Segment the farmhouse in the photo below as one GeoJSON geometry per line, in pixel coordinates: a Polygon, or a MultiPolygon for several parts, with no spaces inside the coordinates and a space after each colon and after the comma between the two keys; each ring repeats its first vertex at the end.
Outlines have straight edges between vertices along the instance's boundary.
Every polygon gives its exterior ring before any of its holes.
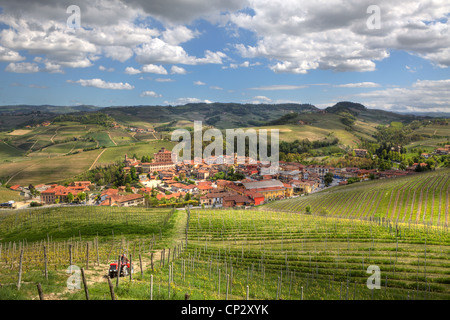
{"type": "Polygon", "coordinates": [[[366,149],[354,149],[353,151],[355,152],[355,156],[357,157],[361,157],[362,158],[366,157],[366,156],[368,152],[366,149]]]}
{"type": "Polygon", "coordinates": [[[286,196],[285,192],[287,187],[281,182],[277,180],[264,180],[262,181],[243,183],[244,189],[257,192],[263,195],[265,199],[271,199],[282,198],[286,196]]]}

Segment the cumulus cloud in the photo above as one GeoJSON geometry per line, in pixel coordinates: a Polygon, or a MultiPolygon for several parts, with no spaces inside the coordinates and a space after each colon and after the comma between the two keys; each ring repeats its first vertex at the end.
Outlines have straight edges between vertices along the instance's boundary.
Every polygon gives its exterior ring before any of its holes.
{"type": "Polygon", "coordinates": [[[262,57],[275,61],[270,67],[275,73],[290,73],[303,74],[315,69],[328,69],[336,71],[357,71],[364,72],[376,70],[376,62],[388,58],[390,49],[403,50],[427,59],[441,67],[450,67],[450,34],[449,29],[450,23],[447,16],[450,11],[450,3],[446,1],[395,1],[381,0],[374,2],[370,0],[353,1],[349,0],[321,0],[308,2],[292,0],[249,0],[252,13],[244,12],[234,12],[229,15],[229,19],[239,27],[252,31],[259,37],[255,45],[236,44],[236,48],[241,55],[249,58],[262,57]],[[381,29],[370,30],[366,24],[368,19],[367,8],[374,3],[381,8],[381,29]]]}
{"type": "Polygon", "coordinates": [[[172,66],[171,69],[171,74],[178,74],[182,75],[187,74],[187,72],[184,68],[176,66],[172,66]]]}
{"type": "Polygon", "coordinates": [[[151,91],[146,91],[142,92],[140,96],[143,97],[148,97],[159,98],[163,96],[160,94],[155,93],[157,92],[151,91]]]}
{"type": "Polygon", "coordinates": [[[196,37],[200,35],[200,32],[191,30],[186,27],[182,25],[180,25],[170,29],[166,29],[162,34],[162,39],[166,42],[172,45],[179,45],[179,44],[187,42],[196,37]]]}
{"type": "Polygon", "coordinates": [[[101,79],[95,78],[97,79],[82,79],[75,81],[71,80],[67,80],[68,83],[79,83],[81,86],[86,87],[92,87],[104,89],[121,90],[131,90],[135,87],[127,83],[121,83],[123,82],[117,83],[107,82],[101,79]]]}
{"type": "Polygon", "coordinates": [[[0,61],[11,62],[15,62],[25,60],[25,57],[20,56],[20,55],[18,52],[10,50],[1,46],[0,47],[0,61]]]}
{"type": "Polygon", "coordinates": [[[201,86],[205,85],[207,84],[201,81],[196,81],[195,80],[194,85],[201,86]]]}
{"type": "Polygon", "coordinates": [[[35,73],[40,71],[38,65],[35,63],[21,62],[23,63],[11,63],[6,66],[5,71],[15,73],[35,73]]]}
{"type": "Polygon", "coordinates": [[[164,75],[168,74],[167,70],[162,66],[160,65],[146,64],[148,65],[144,65],[140,70],[132,67],[128,67],[125,69],[125,73],[131,75],[143,73],[152,73],[157,74],[164,75]]]}

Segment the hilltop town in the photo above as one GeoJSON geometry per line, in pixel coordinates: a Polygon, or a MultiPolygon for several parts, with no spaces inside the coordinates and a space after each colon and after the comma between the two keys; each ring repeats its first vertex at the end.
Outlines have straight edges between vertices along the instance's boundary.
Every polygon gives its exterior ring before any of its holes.
{"type": "MultiPolygon", "coordinates": [[[[20,191],[27,201],[23,203],[21,207],[53,206],[73,204],[83,205],[128,207],[133,206],[196,206],[217,208],[224,207],[241,207],[258,206],[272,201],[301,196],[317,192],[325,188],[368,180],[394,178],[414,174],[422,168],[428,168],[428,163],[416,163],[402,170],[392,170],[362,169],[355,167],[336,168],[324,165],[305,165],[295,162],[280,161],[278,170],[268,173],[268,166],[258,161],[253,165],[247,157],[242,165],[236,155],[221,164],[217,164],[209,158],[199,163],[176,162],[177,156],[163,147],[153,155],[151,161],[147,162],[125,155],[121,167],[125,176],[134,176],[135,183],[122,186],[99,185],[89,181],[74,181],[64,186],[56,184],[44,184],[24,186],[16,185],[10,187],[11,190],[20,191]]],[[[368,157],[368,152],[364,149],[354,149],[353,154],[357,157],[368,157]]],[[[435,154],[450,154],[450,145],[435,150],[435,154]]],[[[17,206],[14,202],[2,203],[2,207],[12,208],[17,206]]],[[[422,154],[424,158],[430,154],[422,154]]]]}

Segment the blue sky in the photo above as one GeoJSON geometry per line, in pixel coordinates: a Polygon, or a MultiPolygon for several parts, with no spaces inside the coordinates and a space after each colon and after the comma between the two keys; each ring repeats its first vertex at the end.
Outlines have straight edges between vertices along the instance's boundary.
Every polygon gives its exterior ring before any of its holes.
{"type": "Polygon", "coordinates": [[[408,112],[450,112],[450,58],[449,5],[446,0],[423,4],[418,1],[361,1],[356,5],[351,1],[233,1],[162,0],[146,1],[79,1],[81,28],[74,30],[67,27],[69,1],[44,0],[15,3],[0,0],[0,104],[36,104],[71,105],[84,104],[102,106],[137,105],[174,105],[194,102],[281,103],[290,102],[314,104],[319,107],[326,107],[343,100],[360,102],[371,108],[408,112]],[[380,9],[380,29],[369,29],[366,8],[375,3],[380,9]]]}

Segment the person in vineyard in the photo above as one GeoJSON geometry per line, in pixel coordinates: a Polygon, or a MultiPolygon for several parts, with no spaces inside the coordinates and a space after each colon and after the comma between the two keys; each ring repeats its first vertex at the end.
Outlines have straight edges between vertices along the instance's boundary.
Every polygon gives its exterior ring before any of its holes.
{"type": "Polygon", "coordinates": [[[123,253],[121,257],[121,263],[122,265],[126,265],[128,263],[129,259],[127,258],[125,253],[123,253]]]}

